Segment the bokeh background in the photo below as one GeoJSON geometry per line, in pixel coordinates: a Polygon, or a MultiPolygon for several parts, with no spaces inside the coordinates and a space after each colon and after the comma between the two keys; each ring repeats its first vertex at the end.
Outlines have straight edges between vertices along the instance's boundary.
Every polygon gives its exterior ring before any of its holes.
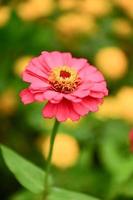
{"type": "MultiPolygon", "coordinates": [[[[55,185],[64,188],[86,193],[106,200],[110,199],[117,200],[133,200],[133,155],[128,137],[133,124],[133,19],[133,0],[24,0],[4,0],[0,2],[0,142],[7,145],[42,168],[46,166],[46,158],[48,150],[49,140],[49,135],[53,124],[53,120],[44,119],[41,115],[42,104],[34,104],[26,106],[22,105],[19,98],[19,91],[26,86],[21,79],[21,74],[29,60],[33,57],[39,55],[42,50],[51,51],[55,50],[71,52],[74,56],[87,58],[91,64],[95,65],[105,76],[108,84],[109,92],[109,97],[107,97],[97,113],[88,115],[75,123],[68,121],[62,124],[55,142],[52,172],[54,176],[55,185]]],[[[0,200],[12,200],[17,199],[16,193],[19,194],[23,189],[6,167],[1,155],[0,160],[0,200]]]]}

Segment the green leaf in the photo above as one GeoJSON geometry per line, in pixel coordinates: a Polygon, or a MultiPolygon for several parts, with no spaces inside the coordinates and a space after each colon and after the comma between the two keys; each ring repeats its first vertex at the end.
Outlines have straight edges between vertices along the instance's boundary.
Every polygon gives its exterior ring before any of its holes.
{"type": "MultiPolygon", "coordinates": [[[[83,194],[70,191],[69,191],[62,189],[56,188],[52,188],[51,192],[50,193],[47,198],[47,200],[97,200],[99,199],[89,196],[83,194]]],[[[39,200],[42,198],[39,196],[37,196],[31,193],[27,192],[22,192],[18,194],[11,198],[11,200],[39,200]]]]}
{"type": "Polygon", "coordinates": [[[119,194],[129,197],[133,197],[133,173],[131,177],[130,175],[130,177],[122,186],[121,193],[119,194]]]}
{"type": "Polygon", "coordinates": [[[22,185],[27,189],[32,192],[35,193],[41,193],[44,189],[44,181],[45,175],[43,171],[39,168],[30,162],[23,158],[13,151],[6,147],[2,145],[1,144],[1,149],[4,160],[6,164],[10,170],[15,176],[16,178],[20,183],[22,185]]]}
{"type": "Polygon", "coordinates": [[[99,151],[101,158],[102,161],[106,167],[112,174],[114,179],[119,183],[121,182],[122,183],[125,181],[132,175],[133,171],[133,158],[128,151],[127,140],[128,126],[125,124],[118,121],[111,121],[105,126],[104,131],[104,133],[102,138],[102,142],[100,143],[99,144],[99,151]]]}
{"type": "MultiPolygon", "coordinates": [[[[25,192],[20,192],[11,197],[9,200],[37,200],[37,196],[34,195],[34,194],[27,191],[23,191],[25,192]]],[[[38,200],[39,200],[39,199],[38,198],[38,200]]]]}
{"type": "Polygon", "coordinates": [[[84,194],[70,191],[64,190],[66,189],[52,188],[51,192],[48,197],[48,200],[69,200],[67,199],[72,200],[98,200],[98,199],[84,194]]]}
{"type": "MultiPolygon", "coordinates": [[[[1,148],[3,157],[5,161],[5,162],[11,171],[15,176],[20,183],[21,184],[27,189],[33,193],[26,192],[19,195],[13,198],[12,200],[40,200],[40,195],[35,195],[41,193],[42,193],[44,189],[44,182],[45,174],[42,170],[31,163],[25,159],[20,156],[16,153],[8,148],[2,145],[1,148]]],[[[56,188],[52,188],[48,196],[47,200],[93,200],[99,200],[97,199],[83,194],[65,190],[63,189],[56,188]]]]}
{"type": "Polygon", "coordinates": [[[128,149],[129,148],[127,133],[129,132],[128,127],[127,125],[118,121],[110,121],[105,125],[104,129],[104,133],[102,137],[102,141],[99,145],[99,151],[101,158],[101,160],[107,169],[111,174],[112,175],[111,180],[110,188],[108,193],[109,199],[113,199],[117,196],[123,194],[131,194],[131,187],[132,187],[129,183],[130,178],[133,174],[133,158],[128,149]]]}

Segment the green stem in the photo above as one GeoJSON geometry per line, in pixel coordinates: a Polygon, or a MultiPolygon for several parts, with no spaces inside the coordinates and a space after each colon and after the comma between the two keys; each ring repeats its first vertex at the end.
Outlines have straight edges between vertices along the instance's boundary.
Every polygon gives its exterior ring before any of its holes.
{"type": "Polygon", "coordinates": [[[55,138],[57,133],[58,129],[60,123],[56,120],[55,121],[51,135],[50,142],[50,148],[47,160],[47,165],[46,170],[45,181],[44,185],[45,191],[44,196],[46,197],[49,191],[49,176],[51,165],[52,154],[54,145],[55,138]]]}

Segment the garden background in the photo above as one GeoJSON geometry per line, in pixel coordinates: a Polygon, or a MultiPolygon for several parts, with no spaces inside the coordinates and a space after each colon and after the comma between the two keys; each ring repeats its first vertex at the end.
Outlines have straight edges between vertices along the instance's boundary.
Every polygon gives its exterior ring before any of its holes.
{"type": "MultiPolygon", "coordinates": [[[[129,139],[129,133],[133,126],[133,21],[133,0],[30,0],[26,1],[8,0],[4,0],[0,2],[0,142],[7,145],[40,167],[44,168],[46,164],[46,159],[48,148],[49,134],[52,128],[53,120],[43,119],[41,114],[41,110],[44,105],[38,103],[26,106],[20,102],[19,93],[26,85],[21,81],[21,74],[29,60],[33,57],[39,55],[41,51],[52,51],[56,50],[70,52],[77,57],[86,57],[90,63],[98,68],[105,76],[109,90],[109,97],[106,97],[98,112],[94,114],[90,114],[79,121],[75,123],[69,120],[61,125],[58,135],[55,142],[52,171],[55,185],[64,188],[88,194],[106,200],[110,199],[117,200],[133,200],[133,152],[129,139]]],[[[15,178],[10,172],[4,163],[1,155],[0,158],[0,200],[19,200],[19,192],[23,190],[15,178]]]]}

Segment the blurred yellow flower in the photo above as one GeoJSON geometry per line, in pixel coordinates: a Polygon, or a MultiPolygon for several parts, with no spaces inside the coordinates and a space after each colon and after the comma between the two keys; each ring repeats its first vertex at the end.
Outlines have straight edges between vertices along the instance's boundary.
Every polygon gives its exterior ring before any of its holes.
{"type": "Polygon", "coordinates": [[[28,55],[30,56],[24,56],[17,59],[15,63],[14,69],[14,73],[18,75],[19,76],[21,76],[22,73],[26,67],[28,63],[32,58],[32,56],[28,55]]]}
{"type": "Polygon", "coordinates": [[[0,95],[0,111],[2,114],[9,115],[11,114],[16,110],[17,106],[17,101],[15,91],[11,88],[6,90],[0,95]]]}
{"type": "Polygon", "coordinates": [[[59,0],[58,3],[60,9],[65,10],[69,10],[73,9],[77,7],[77,1],[79,0],[59,0]]]}
{"type": "Polygon", "coordinates": [[[126,13],[129,17],[133,18],[133,0],[114,0],[114,2],[122,8],[126,13]]]}
{"type": "Polygon", "coordinates": [[[79,10],[80,9],[83,13],[87,13],[92,15],[96,17],[100,17],[105,15],[109,13],[111,11],[112,5],[111,7],[111,2],[107,0],[82,0],[80,4],[79,10]]]}
{"type": "Polygon", "coordinates": [[[53,10],[54,6],[54,4],[53,0],[28,0],[28,1],[20,3],[17,8],[17,10],[16,10],[18,14],[22,19],[27,21],[30,20],[34,20],[40,17],[46,16],[50,14],[53,10]]]}
{"type": "Polygon", "coordinates": [[[112,28],[115,33],[121,36],[125,37],[131,35],[131,34],[133,30],[131,25],[127,20],[123,19],[119,18],[121,19],[115,19],[112,24],[112,28]]]}
{"type": "Polygon", "coordinates": [[[121,113],[121,109],[120,105],[119,105],[116,97],[108,97],[106,98],[105,98],[104,102],[100,107],[99,111],[96,113],[95,114],[96,117],[103,118],[120,118],[121,113]]]}
{"type": "Polygon", "coordinates": [[[99,110],[95,115],[96,117],[103,118],[116,118],[123,119],[129,122],[133,123],[133,87],[123,87],[117,94],[115,97],[107,97],[104,102],[101,106],[99,110]]]}
{"type": "Polygon", "coordinates": [[[123,77],[126,72],[128,68],[128,62],[127,58],[125,54],[120,48],[116,47],[107,47],[100,49],[100,51],[96,54],[95,59],[95,63],[97,66],[105,75],[106,76],[112,79],[117,79],[123,77]]]}
{"type": "Polygon", "coordinates": [[[11,11],[9,7],[7,6],[0,6],[0,27],[4,26],[7,22],[9,20],[11,11]]]}
{"type": "MultiPolygon", "coordinates": [[[[75,138],[66,134],[62,133],[58,133],[55,139],[55,140],[52,159],[52,164],[53,164],[58,167],[64,169],[72,166],[77,162],[79,155],[79,147],[77,142],[75,138]]],[[[40,146],[42,153],[43,154],[45,158],[47,158],[49,150],[50,138],[50,136],[49,135],[46,139],[42,139],[40,143],[40,146]]]]}
{"type": "Polygon", "coordinates": [[[117,95],[117,99],[119,100],[119,105],[121,108],[121,117],[126,120],[133,123],[133,87],[127,87],[129,86],[125,87],[127,86],[124,87],[119,91],[117,95]]]}
{"type": "Polygon", "coordinates": [[[68,36],[72,36],[76,34],[93,33],[96,29],[96,25],[94,19],[91,17],[89,17],[85,15],[77,13],[67,13],[69,14],[65,14],[59,17],[56,22],[55,25],[58,31],[64,35],[68,36]]]}

